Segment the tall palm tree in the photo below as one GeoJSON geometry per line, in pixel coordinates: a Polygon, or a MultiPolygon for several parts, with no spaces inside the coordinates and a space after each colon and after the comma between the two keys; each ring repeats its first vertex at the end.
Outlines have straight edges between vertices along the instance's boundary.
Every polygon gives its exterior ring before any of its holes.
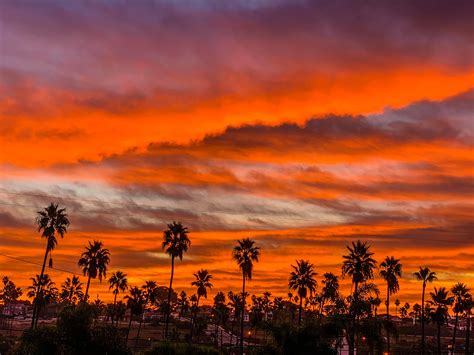
{"type": "Polygon", "coordinates": [[[438,289],[435,287],[433,292],[430,293],[431,299],[430,304],[435,307],[432,314],[432,319],[436,322],[437,326],[437,340],[438,354],[442,355],[441,354],[441,326],[447,322],[448,312],[448,307],[454,302],[454,297],[449,296],[449,292],[446,288],[442,287],[438,289]]]}
{"type": "Polygon", "coordinates": [[[70,304],[75,304],[81,300],[83,296],[83,290],[82,292],[83,284],[80,280],[78,276],[73,276],[72,278],[68,277],[66,279],[61,286],[61,299],[66,302],[70,304]]]}
{"type": "Polygon", "coordinates": [[[422,336],[422,354],[425,355],[425,292],[427,283],[430,283],[438,279],[437,278],[436,273],[432,271],[427,267],[420,267],[418,272],[415,272],[414,275],[418,281],[422,281],[422,289],[421,314],[422,336]]]}
{"type": "Polygon", "coordinates": [[[455,316],[455,322],[453,330],[453,337],[452,341],[451,354],[455,354],[456,336],[459,318],[459,314],[463,312],[463,306],[464,300],[467,296],[470,290],[464,283],[458,282],[451,288],[451,292],[454,296],[454,304],[453,309],[455,316]]]}
{"type": "MultiPolygon", "coordinates": [[[[387,284],[386,307],[386,318],[388,322],[390,319],[389,306],[390,308],[390,295],[395,294],[399,291],[399,283],[398,279],[402,276],[402,265],[399,259],[395,259],[393,256],[389,257],[387,256],[384,261],[380,265],[380,274],[387,284]]],[[[390,327],[387,327],[387,352],[390,353],[390,327]]]]}
{"type": "Polygon", "coordinates": [[[303,301],[307,296],[309,291],[310,297],[316,290],[317,286],[317,282],[314,277],[318,274],[314,270],[314,265],[306,260],[296,260],[296,266],[292,265],[293,270],[290,274],[289,283],[289,288],[297,292],[299,296],[299,310],[298,323],[301,327],[303,301]]]}
{"type": "MultiPolygon", "coordinates": [[[[59,208],[59,204],[51,204],[42,210],[37,212],[37,216],[35,222],[38,227],[38,231],[42,233],[41,237],[46,239],[46,248],[40,276],[41,279],[44,274],[46,262],[49,254],[50,257],[49,262],[49,266],[52,267],[52,259],[51,254],[57,245],[57,238],[58,234],[62,239],[67,231],[67,229],[70,223],[65,208],[59,208]]],[[[37,310],[36,303],[34,303],[31,327],[33,328],[36,323],[37,310]]],[[[38,285],[39,289],[35,292],[39,296],[41,296],[41,289],[42,285],[41,281],[38,285]]]]}
{"type": "Polygon", "coordinates": [[[27,288],[27,297],[32,298],[34,303],[36,306],[37,313],[36,315],[35,322],[32,326],[36,326],[39,316],[41,309],[51,303],[55,302],[58,296],[58,290],[55,286],[55,283],[51,279],[48,274],[43,274],[43,276],[37,274],[35,278],[30,278],[32,285],[27,288]],[[41,289],[40,293],[37,292],[41,289]]]}
{"type": "MultiPolygon", "coordinates": [[[[376,266],[376,261],[372,257],[373,253],[370,250],[370,246],[366,242],[362,243],[359,239],[357,242],[352,242],[352,246],[347,246],[349,253],[343,256],[344,259],[342,267],[342,274],[351,276],[353,288],[353,293],[352,298],[354,299],[358,298],[359,289],[359,285],[364,282],[373,278],[373,271],[376,266]]],[[[352,316],[352,327],[349,338],[349,351],[350,355],[354,355],[355,339],[355,331],[356,317],[352,316]]]]}
{"type": "Polygon", "coordinates": [[[196,304],[194,310],[192,325],[191,332],[191,340],[193,335],[195,322],[196,321],[197,311],[199,306],[199,302],[201,297],[207,298],[207,291],[213,287],[211,280],[213,276],[206,269],[202,269],[194,273],[195,280],[190,285],[197,287],[197,299],[196,304]]]}
{"type": "Polygon", "coordinates": [[[260,248],[255,246],[255,242],[249,238],[245,238],[237,241],[238,245],[233,248],[232,255],[233,259],[235,260],[242,272],[243,281],[242,286],[241,328],[240,335],[240,346],[241,354],[243,354],[244,350],[243,344],[244,340],[244,325],[245,303],[246,299],[245,286],[246,280],[250,280],[252,277],[253,266],[254,262],[258,262],[260,253],[260,248]]]}
{"type": "Polygon", "coordinates": [[[169,320],[171,311],[171,304],[172,286],[174,274],[174,261],[177,256],[181,261],[184,254],[188,249],[191,243],[188,236],[189,232],[187,227],[184,227],[181,223],[173,221],[173,222],[167,225],[168,229],[164,231],[162,246],[165,251],[171,258],[171,272],[168,293],[168,298],[166,308],[166,314],[165,337],[168,337],[169,320]]]}
{"type": "Polygon", "coordinates": [[[78,262],[78,266],[82,268],[83,274],[88,276],[88,280],[85,294],[83,300],[86,303],[88,299],[88,295],[90,284],[91,279],[96,279],[97,277],[101,283],[103,278],[106,278],[107,267],[110,261],[110,254],[109,250],[105,248],[102,242],[98,241],[94,241],[93,243],[89,242],[89,246],[87,246],[85,252],[82,253],[81,257],[78,262]]]}
{"type": "MultiPolygon", "coordinates": [[[[123,273],[122,271],[118,270],[112,274],[108,281],[109,283],[109,290],[113,290],[114,298],[113,308],[115,312],[117,297],[120,292],[124,292],[128,289],[128,285],[127,274],[123,273]]],[[[112,324],[114,320],[112,316],[112,324]]],[[[118,323],[118,317],[117,319],[117,325],[118,323]]]]}

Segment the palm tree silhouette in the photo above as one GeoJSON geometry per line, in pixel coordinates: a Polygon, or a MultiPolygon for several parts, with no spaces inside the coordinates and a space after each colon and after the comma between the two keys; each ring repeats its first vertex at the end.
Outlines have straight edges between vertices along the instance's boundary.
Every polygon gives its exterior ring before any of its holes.
{"type": "Polygon", "coordinates": [[[298,325],[301,326],[302,316],[303,301],[307,296],[309,290],[310,297],[316,290],[317,286],[317,282],[314,277],[318,274],[314,270],[314,265],[306,260],[296,260],[296,266],[292,265],[293,270],[290,274],[289,283],[289,288],[297,292],[299,296],[299,306],[298,325]]]}
{"type": "Polygon", "coordinates": [[[145,298],[144,293],[141,289],[135,286],[130,289],[130,295],[125,296],[125,299],[127,299],[127,308],[130,309],[130,316],[127,333],[126,338],[126,344],[128,344],[129,335],[130,333],[132,320],[134,315],[137,316],[141,316],[142,315],[145,302],[145,298]]]}
{"type": "Polygon", "coordinates": [[[322,285],[323,284],[322,291],[320,297],[320,302],[319,319],[321,319],[324,306],[326,301],[330,300],[331,302],[335,302],[339,295],[339,280],[337,276],[330,272],[328,272],[323,275],[322,285]]]}
{"type": "Polygon", "coordinates": [[[107,267],[110,261],[110,253],[108,249],[104,248],[103,243],[99,241],[94,241],[93,243],[89,242],[89,246],[85,248],[85,252],[82,253],[81,257],[78,262],[78,266],[82,268],[83,274],[88,276],[88,278],[85,295],[84,296],[83,301],[87,303],[90,284],[91,279],[99,278],[100,283],[104,277],[106,278],[107,267]]]}
{"type": "Polygon", "coordinates": [[[253,264],[254,262],[258,262],[261,248],[254,246],[255,242],[249,238],[245,238],[237,241],[238,245],[233,248],[232,256],[238,265],[242,272],[243,279],[242,288],[242,305],[240,341],[240,345],[241,355],[244,351],[244,324],[245,304],[246,298],[245,287],[245,283],[246,279],[250,280],[252,278],[253,264]]]}
{"type": "Polygon", "coordinates": [[[41,308],[53,302],[57,299],[58,295],[58,290],[55,286],[55,284],[50,278],[48,274],[43,274],[43,276],[39,275],[35,275],[37,276],[29,279],[32,281],[32,285],[27,288],[27,297],[32,298],[34,303],[36,307],[37,314],[36,315],[35,322],[32,326],[36,326],[38,321],[41,308]],[[41,289],[40,293],[37,292],[41,289]]]}
{"type": "Polygon", "coordinates": [[[456,336],[458,324],[459,314],[463,312],[463,307],[465,299],[469,293],[470,289],[464,283],[458,282],[451,288],[451,292],[454,296],[454,305],[453,310],[455,314],[455,322],[453,330],[453,337],[452,341],[451,354],[455,354],[456,336]]]}
{"type": "MultiPolygon", "coordinates": [[[[62,239],[67,231],[67,229],[70,223],[65,208],[59,208],[58,204],[51,204],[42,210],[37,212],[37,216],[35,222],[38,227],[38,231],[42,233],[41,237],[46,238],[46,248],[40,276],[41,279],[44,274],[47,257],[50,255],[49,266],[52,267],[52,259],[51,255],[52,251],[57,245],[57,240],[56,236],[59,235],[62,239]]],[[[31,327],[33,328],[36,323],[37,309],[37,304],[35,301],[34,303],[31,327]]],[[[36,291],[36,295],[41,296],[41,288],[43,283],[39,282],[38,285],[39,289],[36,291]]]]}
{"type": "Polygon", "coordinates": [[[164,231],[162,246],[166,253],[170,255],[171,259],[171,270],[170,281],[168,291],[168,298],[166,308],[166,314],[165,337],[166,339],[168,336],[169,321],[171,310],[171,302],[172,286],[174,274],[174,261],[177,256],[181,261],[184,253],[188,250],[191,243],[188,236],[188,228],[183,226],[181,223],[173,221],[173,222],[167,225],[168,229],[164,231]]]}
{"type": "Polygon", "coordinates": [[[421,314],[422,336],[422,354],[425,354],[425,296],[426,284],[437,280],[436,273],[431,271],[428,267],[420,267],[418,272],[415,272],[414,275],[418,281],[422,281],[422,289],[421,314]]]}
{"type": "MultiPolygon", "coordinates": [[[[350,275],[352,280],[352,284],[354,288],[353,293],[353,299],[358,298],[359,288],[360,283],[365,282],[370,279],[373,279],[373,270],[376,266],[376,261],[372,257],[373,253],[369,251],[370,247],[366,242],[362,243],[359,239],[357,242],[352,242],[352,247],[348,246],[347,247],[349,254],[343,256],[344,259],[342,267],[342,275],[350,275]]],[[[355,337],[355,315],[352,320],[352,327],[349,339],[349,351],[350,355],[354,355],[355,337]]]]}
{"type": "MultiPolygon", "coordinates": [[[[112,274],[108,281],[109,283],[109,290],[113,290],[114,298],[113,308],[115,312],[115,310],[117,301],[117,297],[120,292],[125,292],[128,288],[128,284],[127,275],[122,272],[123,271],[118,270],[112,274]]],[[[114,321],[113,316],[112,318],[112,324],[114,321]]],[[[118,318],[117,321],[117,326],[118,324],[118,318]]]]}
{"type": "Polygon", "coordinates": [[[81,300],[84,295],[82,289],[84,284],[80,281],[78,276],[73,276],[72,278],[68,277],[66,279],[61,286],[61,299],[66,302],[70,304],[75,304],[81,300]]]}
{"type": "Polygon", "coordinates": [[[193,274],[196,279],[190,285],[197,287],[197,299],[194,311],[192,325],[190,338],[192,339],[194,330],[195,320],[196,322],[197,311],[199,306],[199,302],[201,297],[207,298],[207,290],[212,288],[213,284],[211,283],[212,275],[206,269],[202,269],[193,274]]]}
{"type": "Polygon", "coordinates": [[[136,338],[135,341],[134,349],[136,349],[138,342],[142,324],[145,310],[146,310],[148,303],[152,303],[152,304],[156,301],[158,292],[158,286],[156,282],[152,280],[148,280],[150,281],[146,281],[144,285],[142,285],[142,292],[144,300],[142,313],[140,314],[139,325],[136,338]]]}
{"type": "MultiPolygon", "coordinates": [[[[400,286],[398,282],[398,278],[402,276],[402,265],[399,259],[396,259],[392,256],[387,256],[384,261],[380,262],[380,274],[387,284],[387,298],[385,304],[387,307],[387,323],[390,319],[390,295],[397,293],[400,288],[400,286]]],[[[387,327],[387,351],[390,355],[390,327],[387,327]]]]}
{"type": "Polygon", "coordinates": [[[430,304],[435,307],[431,315],[431,317],[437,325],[437,340],[438,354],[441,354],[441,326],[447,322],[448,312],[448,307],[452,304],[454,300],[454,296],[449,296],[449,292],[446,288],[442,287],[438,289],[435,287],[433,292],[430,293],[431,299],[430,304]]]}
{"type": "Polygon", "coordinates": [[[239,317],[241,316],[241,315],[242,298],[240,293],[235,293],[229,290],[228,295],[229,301],[229,305],[233,311],[233,317],[231,325],[231,334],[230,345],[232,348],[234,331],[235,320],[239,317]]]}

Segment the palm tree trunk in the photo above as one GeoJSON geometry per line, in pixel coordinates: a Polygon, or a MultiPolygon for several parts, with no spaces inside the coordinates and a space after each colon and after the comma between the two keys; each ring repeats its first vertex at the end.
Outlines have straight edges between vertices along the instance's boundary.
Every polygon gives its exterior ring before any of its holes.
{"type": "Polygon", "coordinates": [[[112,320],[111,318],[112,325],[114,324],[114,320],[116,313],[116,305],[117,293],[115,293],[114,298],[113,309],[112,320]]]}
{"type": "Polygon", "coordinates": [[[128,341],[131,328],[131,326],[133,315],[132,311],[131,311],[128,327],[126,338],[126,342],[125,344],[127,348],[128,345],[128,341]]]}
{"type": "Polygon", "coordinates": [[[466,313],[466,318],[467,316],[466,323],[467,326],[466,331],[465,350],[465,354],[468,355],[470,354],[470,336],[471,322],[470,311],[469,309],[466,313]]]}
{"type": "Polygon", "coordinates": [[[138,342],[141,329],[142,322],[143,320],[144,313],[143,311],[140,315],[139,325],[135,341],[134,347],[134,351],[136,351],[137,346],[138,342]]]}
{"type": "Polygon", "coordinates": [[[89,274],[88,278],[87,287],[86,285],[86,290],[83,301],[85,302],[83,303],[87,303],[88,301],[88,294],[91,280],[91,276],[89,274]]]}
{"type": "Polygon", "coordinates": [[[194,330],[195,323],[197,315],[197,312],[199,304],[200,296],[198,295],[195,309],[193,313],[192,324],[190,337],[190,341],[192,344],[192,341],[194,330]]]}
{"type": "Polygon", "coordinates": [[[455,322],[453,332],[452,346],[451,350],[451,354],[454,355],[455,351],[456,337],[457,328],[458,324],[458,320],[459,316],[458,312],[455,312],[455,322]]]}
{"type": "Polygon", "coordinates": [[[423,285],[422,294],[422,310],[421,308],[422,314],[421,318],[422,332],[422,355],[426,354],[425,353],[425,306],[424,302],[425,294],[425,289],[426,285],[424,281],[423,285]]]}
{"type": "MultiPolygon", "coordinates": [[[[355,314],[352,318],[352,323],[349,340],[349,355],[354,355],[355,341],[355,335],[356,319],[355,314]]],[[[354,291],[353,295],[355,296],[357,294],[358,290],[358,284],[357,280],[354,284],[354,291]]]]}
{"type": "Polygon", "coordinates": [[[299,310],[298,323],[299,327],[301,327],[302,315],[302,307],[303,297],[300,296],[299,310]]]}
{"type": "Polygon", "coordinates": [[[387,302],[386,307],[387,331],[387,352],[390,353],[390,332],[388,323],[390,319],[389,307],[390,301],[390,292],[388,282],[387,285],[387,302]]]}
{"type": "Polygon", "coordinates": [[[174,273],[174,256],[172,256],[171,263],[171,271],[169,287],[168,293],[168,297],[166,315],[165,335],[165,338],[169,337],[168,336],[169,323],[171,308],[171,303],[172,285],[174,273]]]}
{"type": "Polygon", "coordinates": [[[49,243],[47,239],[47,242],[46,249],[45,253],[39,280],[38,279],[39,282],[37,290],[35,299],[33,301],[34,305],[33,306],[33,310],[31,328],[33,329],[36,323],[35,319],[38,317],[39,310],[38,309],[37,301],[36,301],[38,297],[42,291],[42,282],[44,274],[47,257],[49,252],[49,247],[48,249],[49,243]]]}
{"type": "Polygon", "coordinates": [[[241,323],[240,336],[241,334],[240,341],[240,349],[241,355],[245,354],[244,353],[244,325],[245,305],[245,273],[243,273],[243,277],[242,296],[242,300],[241,319],[241,323]]]}

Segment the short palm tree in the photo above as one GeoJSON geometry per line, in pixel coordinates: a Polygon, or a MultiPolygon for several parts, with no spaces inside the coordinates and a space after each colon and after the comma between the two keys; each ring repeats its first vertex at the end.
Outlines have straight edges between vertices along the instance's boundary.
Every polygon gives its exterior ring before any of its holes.
{"type": "Polygon", "coordinates": [[[330,272],[326,272],[323,276],[322,282],[323,286],[319,300],[320,301],[319,318],[321,319],[324,306],[327,301],[335,302],[339,295],[339,280],[337,276],[330,272]]]}
{"type": "Polygon", "coordinates": [[[82,289],[84,284],[80,281],[78,276],[73,276],[72,278],[68,277],[66,279],[61,286],[61,292],[60,296],[62,300],[70,304],[75,304],[81,300],[84,295],[82,289]]]}
{"type": "Polygon", "coordinates": [[[135,286],[130,289],[130,295],[125,296],[125,299],[127,299],[127,308],[130,309],[130,316],[127,333],[126,338],[126,344],[128,344],[129,335],[130,333],[133,316],[141,316],[143,312],[145,301],[145,297],[143,291],[139,288],[135,286]]]}
{"type": "MultiPolygon", "coordinates": [[[[120,292],[125,292],[128,288],[128,284],[127,275],[121,271],[119,270],[112,274],[108,281],[109,283],[109,290],[113,290],[114,298],[113,309],[115,310],[117,301],[117,297],[120,292]]],[[[112,324],[114,320],[112,316],[112,324]]],[[[118,323],[118,318],[117,320],[117,325],[118,323]]]]}
{"type": "MultiPolygon", "coordinates": [[[[390,319],[390,295],[397,293],[400,287],[398,280],[402,275],[402,265],[399,259],[396,259],[392,256],[387,256],[384,261],[380,262],[380,274],[387,284],[387,298],[385,304],[387,307],[387,321],[391,320],[390,319]]],[[[390,353],[390,327],[387,327],[387,352],[390,353]]]]}
{"type": "Polygon", "coordinates": [[[40,312],[42,308],[51,303],[55,302],[58,296],[58,290],[55,286],[55,284],[50,278],[48,274],[43,274],[43,276],[37,274],[35,278],[30,278],[32,285],[27,288],[27,297],[32,298],[35,305],[37,313],[33,327],[36,326],[38,321],[40,312]],[[41,289],[40,293],[37,292],[41,289]]]}
{"type": "Polygon", "coordinates": [[[197,312],[199,306],[199,302],[201,297],[207,298],[207,291],[213,287],[213,285],[211,282],[212,276],[206,269],[202,269],[193,274],[196,279],[190,285],[197,287],[197,299],[194,311],[191,333],[191,339],[192,339],[197,312]]]}
{"type": "MultiPolygon", "coordinates": [[[[352,280],[353,290],[352,299],[354,300],[358,298],[359,290],[359,285],[364,282],[364,283],[368,280],[373,279],[373,271],[376,266],[376,261],[372,257],[373,253],[370,251],[370,247],[366,242],[362,243],[359,239],[357,242],[352,242],[352,246],[347,246],[349,253],[343,256],[344,259],[342,267],[342,275],[350,275],[352,280]]],[[[354,355],[355,339],[355,324],[356,320],[354,315],[352,318],[352,325],[349,336],[349,354],[354,355]]]]}
{"type": "Polygon", "coordinates": [[[289,283],[289,288],[297,292],[299,296],[299,310],[298,323],[301,327],[303,300],[309,295],[311,296],[316,290],[317,286],[317,282],[314,277],[318,274],[314,270],[314,265],[306,260],[296,260],[296,266],[292,265],[293,270],[290,274],[289,283]]]}
{"type": "MultiPolygon", "coordinates": [[[[58,234],[62,239],[66,233],[70,223],[65,208],[59,208],[59,204],[51,204],[42,210],[37,212],[37,216],[35,222],[38,227],[38,231],[42,233],[42,237],[46,239],[46,248],[40,276],[41,279],[44,274],[46,262],[48,255],[50,256],[49,265],[52,268],[52,259],[51,254],[57,245],[57,238],[58,234]]],[[[33,328],[36,323],[37,310],[36,303],[34,303],[31,327],[32,326],[33,328]]],[[[39,288],[36,293],[39,296],[41,296],[41,289],[42,283],[38,283],[39,288]]]]}
{"type": "Polygon", "coordinates": [[[427,267],[420,267],[418,272],[415,272],[414,275],[418,281],[422,281],[422,289],[421,314],[422,336],[422,354],[425,354],[425,292],[427,283],[430,283],[438,279],[437,278],[436,273],[432,271],[427,267]]]}
{"type": "Polygon", "coordinates": [[[191,243],[188,236],[189,232],[187,227],[184,227],[180,222],[173,222],[167,225],[168,229],[163,232],[163,239],[162,246],[165,251],[171,258],[171,272],[168,293],[168,298],[166,308],[166,313],[165,336],[167,339],[168,335],[169,321],[171,310],[171,304],[172,286],[174,274],[174,261],[177,256],[181,261],[184,253],[186,253],[191,243]]]}
{"type": "Polygon", "coordinates": [[[434,308],[431,317],[437,325],[437,340],[438,354],[441,354],[441,326],[447,322],[448,312],[448,307],[453,303],[454,297],[449,296],[449,292],[446,288],[442,287],[438,289],[435,287],[433,292],[430,293],[431,298],[430,303],[434,308]]]}
{"type": "Polygon", "coordinates": [[[141,288],[144,299],[143,304],[143,309],[141,315],[140,313],[139,325],[135,342],[134,348],[135,350],[137,346],[143,320],[144,312],[146,309],[149,303],[153,304],[156,301],[158,293],[158,286],[156,282],[152,280],[149,280],[145,282],[145,283],[141,288]]]}
{"type": "Polygon", "coordinates": [[[463,307],[464,301],[468,295],[470,290],[464,283],[458,282],[451,288],[451,292],[454,297],[454,304],[453,309],[455,316],[455,322],[453,330],[453,337],[452,341],[451,354],[455,354],[456,339],[456,335],[458,326],[459,314],[464,311],[463,307]]]}
{"type": "Polygon", "coordinates": [[[245,305],[246,297],[245,288],[246,280],[250,280],[252,277],[253,268],[253,264],[259,260],[260,252],[260,248],[255,246],[255,242],[249,238],[245,238],[237,241],[238,245],[233,248],[232,255],[233,259],[235,260],[242,272],[243,283],[242,284],[242,305],[240,337],[240,346],[241,354],[243,354],[244,328],[244,321],[245,305]]]}
{"type": "Polygon", "coordinates": [[[97,277],[101,283],[103,278],[106,278],[107,267],[110,261],[110,254],[109,250],[105,248],[102,242],[98,241],[94,241],[93,243],[89,242],[89,246],[87,246],[85,252],[82,253],[81,257],[78,262],[78,266],[82,268],[83,274],[88,277],[85,295],[82,301],[87,302],[88,298],[88,295],[91,279],[96,279],[97,277]]]}

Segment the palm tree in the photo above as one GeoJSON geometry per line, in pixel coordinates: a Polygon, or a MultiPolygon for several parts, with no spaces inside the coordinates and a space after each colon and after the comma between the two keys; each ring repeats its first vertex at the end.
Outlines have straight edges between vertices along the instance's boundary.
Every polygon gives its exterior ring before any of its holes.
{"type": "Polygon", "coordinates": [[[325,302],[329,300],[333,303],[338,298],[339,292],[339,280],[337,276],[330,272],[326,272],[323,276],[322,282],[323,286],[321,294],[319,299],[320,303],[319,318],[321,319],[324,306],[325,302]]]}
{"type": "Polygon", "coordinates": [[[194,325],[196,320],[197,312],[199,305],[199,301],[201,297],[207,298],[207,290],[212,288],[213,284],[211,282],[212,276],[206,269],[201,269],[192,275],[196,278],[190,285],[197,287],[197,299],[194,311],[191,332],[191,340],[192,338],[194,329],[194,325]]]}
{"type": "Polygon", "coordinates": [[[240,293],[235,293],[229,290],[228,295],[229,301],[229,305],[233,311],[233,317],[231,325],[231,334],[230,345],[232,349],[234,330],[235,321],[239,316],[240,318],[242,302],[242,298],[240,293]]]}
{"type": "Polygon", "coordinates": [[[245,281],[252,279],[253,263],[257,262],[260,254],[260,248],[255,246],[255,242],[249,238],[245,238],[237,241],[238,245],[233,248],[232,256],[238,265],[242,272],[243,279],[242,290],[242,305],[240,341],[240,345],[241,355],[244,351],[243,345],[244,337],[244,323],[245,303],[246,299],[245,286],[245,281]]]}
{"type": "Polygon", "coordinates": [[[81,300],[83,296],[83,290],[82,292],[83,284],[80,280],[78,276],[73,276],[72,278],[68,277],[66,279],[61,286],[61,299],[66,302],[70,304],[75,304],[81,300]]]}
{"type": "Polygon", "coordinates": [[[174,274],[174,261],[177,256],[181,261],[184,253],[188,250],[191,243],[187,233],[189,233],[188,228],[179,223],[173,221],[173,222],[167,225],[168,229],[164,231],[162,246],[165,251],[171,258],[171,272],[168,293],[168,298],[166,308],[166,314],[165,337],[168,337],[169,320],[171,311],[171,302],[172,286],[174,274]]]}
{"type": "Polygon", "coordinates": [[[399,299],[396,299],[394,303],[395,303],[396,309],[395,308],[396,314],[397,316],[398,314],[398,307],[399,307],[401,303],[399,299]]]}
{"type": "Polygon", "coordinates": [[[426,284],[437,280],[436,273],[431,271],[428,267],[420,267],[418,272],[415,272],[414,275],[418,281],[422,281],[422,289],[421,314],[422,336],[422,354],[425,355],[425,294],[426,284]]]}
{"type": "MultiPolygon", "coordinates": [[[[113,308],[115,312],[116,304],[117,297],[119,293],[120,292],[124,292],[128,289],[128,285],[127,274],[124,274],[122,271],[118,270],[112,274],[108,281],[109,283],[109,290],[113,290],[114,298],[113,308]]],[[[112,316],[112,324],[114,320],[112,316]]],[[[118,323],[118,318],[117,320],[117,325],[118,323]]]]}
{"type": "Polygon", "coordinates": [[[143,320],[144,313],[149,302],[150,303],[154,303],[156,300],[158,292],[158,287],[156,282],[151,280],[147,281],[146,281],[144,285],[142,285],[142,292],[144,300],[143,303],[143,309],[141,315],[140,313],[139,325],[135,342],[134,349],[136,349],[138,342],[141,329],[141,327],[143,320]]]}
{"type": "Polygon", "coordinates": [[[31,326],[35,327],[38,321],[41,308],[57,300],[58,294],[58,290],[55,286],[55,284],[50,278],[48,274],[43,274],[43,276],[37,274],[35,278],[30,278],[32,285],[27,288],[27,297],[32,298],[34,303],[36,307],[37,315],[36,313],[35,323],[31,326]],[[40,293],[37,292],[41,289],[40,293]]]}
{"type": "MultiPolygon", "coordinates": [[[[372,257],[373,253],[369,251],[370,247],[366,242],[362,243],[359,239],[357,242],[352,242],[352,247],[348,246],[347,247],[349,254],[343,256],[344,259],[342,269],[342,275],[350,275],[352,279],[353,291],[353,299],[358,298],[359,288],[360,283],[365,282],[370,279],[373,279],[373,270],[376,266],[376,261],[372,257]]],[[[352,320],[352,327],[349,339],[349,351],[350,355],[354,355],[355,337],[355,315],[352,320]]]]}
{"type": "Polygon", "coordinates": [[[93,243],[89,242],[89,246],[85,248],[85,252],[82,253],[81,257],[78,262],[78,266],[82,268],[83,274],[88,276],[88,280],[85,294],[83,300],[86,303],[88,299],[88,293],[91,279],[99,278],[100,283],[106,276],[107,266],[110,261],[110,254],[109,250],[105,248],[102,242],[98,241],[94,241],[93,243]]]}
{"type": "Polygon", "coordinates": [[[130,333],[132,320],[134,315],[137,316],[142,316],[145,300],[145,298],[142,289],[135,286],[130,289],[130,295],[125,296],[125,299],[127,299],[127,306],[130,310],[130,316],[127,333],[126,338],[126,344],[128,344],[129,335],[130,333]]]}
{"type": "Polygon", "coordinates": [[[441,326],[447,322],[448,312],[448,307],[454,302],[454,297],[449,296],[449,292],[446,288],[442,287],[438,289],[435,287],[433,292],[430,293],[431,299],[430,304],[434,306],[435,308],[432,314],[432,319],[436,322],[437,326],[437,340],[438,354],[441,354],[441,326]]]}
{"type": "Polygon", "coordinates": [[[185,291],[181,291],[180,295],[177,301],[177,303],[180,309],[179,317],[181,318],[186,311],[187,313],[187,311],[189,307],[189,301],[187,295],[185,291]]]}
{"type": "MultiPolygon", "coordinates": [[[[50,256],[49,267],[52,267],[52,259],[51,254],[57,243],[57,235],[63,238],[65,233],[67,233],[67,229],[70,223],[65,208],[59,208],[58,204],[51,204],[42,210],[37,212],[37,216],[35,221],[39,232],[42,232],[41,237],[46,238],[46,248],[40,276],[40,280],[44,274],[47,257],[50,256]]],[[[37,304],[35,301],[34,303],[31,327],[33,328],[36,323],[37,309],[37,304]]],[[[39,282],[37,287],[41,287],[35,293],[41,298],[41,288],[43,283],[39,282]]]]}
{"type": "Polygon", "coordinates": [[[463,313],[463,308],[464,300],[467,296],[470,290],[464,283],[458,282],[451,288],[451,292],[454,296],[454,305],[453,310],[455,314],[455,322],[453,332],[453,337],[452,341],[451,354],[455,353],[456,338],[456,334],[458,325],[459,313],[463,313]]]}
{"type": "Polygon", "coordinates": [[[308,293],[311,295],[316,291],[317,283],[314,277],[318,274],[314,270],[314,265],[306,260],[296,260],[297,266],[291,265],[294,270],[290,273],[289,284],[289,288],[297,292],[299,296],[299,310],[298,323],[301,327],[302,314],[302,310],[303,300],[307,297],[308,293]]]}

